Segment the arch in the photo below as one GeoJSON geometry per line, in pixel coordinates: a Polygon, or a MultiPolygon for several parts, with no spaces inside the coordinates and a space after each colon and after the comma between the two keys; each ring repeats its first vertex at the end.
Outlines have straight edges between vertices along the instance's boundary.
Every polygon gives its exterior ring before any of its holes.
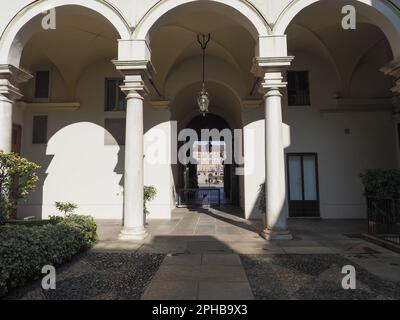
{"type": "Polygon", "coordinates": [[[309,28],[305,26],[298,24],[296,24],[296,28],[298,28],[307,34],[319,44],[324,54],[326,59],[327,59],[334,69],[337,77],[340,84],[340,89],[342,90],[344,85],[342,76],[339,70],[337,63],[332,55],[332,54],[328,47],[322,38],[316,33],[309,28]]]}
{"type": "MultiPolygon", "coordinates": [[[[225,61],[215,58],[209,58],[208,61],[209,72],[207,74],[207,82],[211,82],[218,83],[228,88],[234,95],[239,102],[240,100],[246,96],[246,87],[238,71],[225,61]]],[[[176,95],[189,85],[201,82],[197,74],[187,71],[190,70],[195,70],[200,65],[198,59],[187,59],[176,66],[173,72],[170,72],[164,83],[164,92],[171,100],[175,99],[176,95]]]]}
{"type": "Polygon", "coordinates": [[[33,21],[44,12],[49,10],[49,8],[56,8],[68,6],[75,6],[85,8],[99,14],[107,20],[115,29],[118,33],[121,39],[131,39],[131,29],[129,24],[119,11],[106,1],[78,0],[55,0],[50,3],[43,0],[36,0],[25,7],[16,14],[6,28],[0,39],[0,63],[9,64],[19,66],[21,55],[24,47],[26,43],[33,34],[34,28],[28,24],[33,21]]]}
{"type": "MultiPolygon", "coordinates": [[[[400,56],[400,44],[398,40],[398,36],[400,32],[400,17],[393,5],[387,1],[381,0],[348,0],[349,4],[356,5],[362,14],[368,17],[373,21],[376,21],[376,25],[380,28],[387,38],[392,48],[393,54],[395,57],[400,56]]],[[[322,0],[293,0],[283,11],[278,18],[273,29],[273,33],[277,35],[285,34],[286,30],[295,17],[302,11],[308,7],[322,0]]]]}
{"type": "MultiPolygon", "coordinates": [[[[232,16],[235,16],[243,26],[247,28],[257,42],[260,35],[261,36],[265,36],[271,33],[271,29],[266,20],[256,8],[246,0],[242,1],[236,0],[205,0],[200,2],[203,3],[207,2],[208,7],[206,8],[224,7],[224,9],[230,9],[232,16]]],[[[174,9],[184,5],[199,2],[198,0],[167,0],[165,1],[160,1],[150,9],[138,24],[134,32],[134,38],[140,40],[147,39],[148,41],[150,31],[160,18],[174,9]]]]}
{"type": "MultiPolygon", "coordinates": [[[[242,124],[241,113],[242,101],[233,88],[222,81],[208,81],[208,88],[217,86],[220,93],[222,89],[226,94],[224,97],[224,108],[219,105],[219,107],[210,109],[210,113],[215,114],[225,119],[231,128],[241,128],[242,124]]],[[[199,82],[192,82],[182,86],[175,96],[170,102],[171,110],[171,114],[174,120],[178,120],[182,124],[187,125],[191,119],[199,114],[197,107],[190,108],[186,108],[184,104],[182,104],[182,97],[188,90],[192,90],[195,85],[198,88],[197,84],[202,84],[199,82]]],[[[212,95],[212,101],[216,100],[214,95],[212,95]]],[[[180,124],[178,129],[181,128],[180,124]]]]}

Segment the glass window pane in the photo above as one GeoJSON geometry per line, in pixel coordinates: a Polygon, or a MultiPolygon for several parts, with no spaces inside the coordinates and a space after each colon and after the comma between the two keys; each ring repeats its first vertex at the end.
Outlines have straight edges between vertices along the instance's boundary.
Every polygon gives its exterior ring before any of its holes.
{"type": "Polygon", "coordinates": [[[116,93],[117,93],[116,88],[118,82],[116,81],[118,80],[108,80],[110,79],[106,80],[106,111],[113,111],[115,110],[117,106],[116,105],[117,98],[116,93]]]}
{"type": "Polygon", "coordinates": [[[315,156],[304,156],[303,160],[304,172],[304,193],[305,199],[303,200],[312,201],[316,201],[318,200],[317,195],[317,188],[316,165],[316,160],[315,156]]]}
{"type": "Polygon", "coordinates": [[[290,200],[295,201],[299,201],[303,200],[302,191],[303,193],[302,186],[302,182],[301,161],[301,157],[299,156],[292,156],[290,157],[289,158],[289,168],[290,190],[290,200]]]}

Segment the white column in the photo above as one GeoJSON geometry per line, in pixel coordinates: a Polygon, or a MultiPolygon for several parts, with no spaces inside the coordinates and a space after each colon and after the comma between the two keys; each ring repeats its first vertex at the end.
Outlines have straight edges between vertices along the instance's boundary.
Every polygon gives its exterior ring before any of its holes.
{"type": "Polygon", "coordinates": [[[144,97],[149,93],[146,84],[150,78],[154,75],[154,70],[150,60],[150,50],[146,41],[119,41],[119,60],[112,61],[118,70],[125,76],[124,84],[120,88],[127,94],[126,130],[125,153],[124,195],[124,205],[123,228],[119,236],[120,240],[143,240],[147,235],[145,224],[146,219],[144,211],[144,127],[143,120],[144,97]]]}
{"type": "Polygon", "coordinates": [[[265,109],[265,125],[266,157],[266,227],[262,234],[267,240],[289,240],[293,237],[287,229],[287,216],[286,192],[285,161],[283,139],[282,107],[281,105],[282,95],[279,89],[286,86],[286,83],[282,82],[283,78],[281,72],[266,73],[262,86],[265,93],[264,97],[265,109]]]}
{"type": "Polygon", "coordinates": [[[12,146],[12,135],[13,113],[13,102],[22,98],[22,94],[19,89],[19,84],[26,82],[33,77],[29,73],[14,66],[1,64],[0,67],[0,150],[7,152],[11,152],[12,146]]]}
{"type": "Polygon", "coordinates": [[[120,235],[120,240],[143,240],[147,235],[145,227],[144,198],[144,169],[143,122],[143,97],[138,91],[130,90],[127,95],[126,130],[125,157],[124,210],[124,225],[120,235]]]}
{"type": "Polygon", "coordinates": [[[0,94],[0,151],[11,152],[12,142],[12,115],[13,101],[4,96],[0,94]]]}

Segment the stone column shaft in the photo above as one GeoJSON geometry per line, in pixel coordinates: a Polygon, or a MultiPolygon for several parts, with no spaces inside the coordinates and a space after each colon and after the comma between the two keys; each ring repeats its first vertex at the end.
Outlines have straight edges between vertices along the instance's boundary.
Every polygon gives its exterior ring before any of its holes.
{"type": "Polygon", "coordinates": [[[280,90],[286,87],[287,83],[283,81],[283,71],[289,66],[294,57],[288,56],[277,57],[276,55],[271,57],[261,57],[255,58],[255,64],[253,71],[257,76],[263,79],[261,86],[260,91],[264,96],[265,118],[265,138],[266,180],[265,178],[266,206],[265,218],[266,224],[265,229],[261,235],[268,240],[291,240],[292,236],[287,228],[288,207],[286,201],[286,189],[285,160],[283,136],[282,109],[282,95],[280,90]]]}
{"type": "Polygon", "coordinates": [[[12,135],[13,113],[13,102],[23,97],[18,87],[18,85],[31,79],[32,75],[25,71],[11,65],[0,65],[0,150],[7,152],[11,152],[12,146],[12,135]]]}
{"type": "Polygon", "coordinates": [[[282,82],[282,76],[280,72],[274,72],[266,74],[263,84],[265,111],[266,174],[266,228],[263,232],[263,236],[267,239],[272,240],[283,240],[292,239],[292,236],[287,229],[287,219],[286,190],[285,167],[285,161],[283,139],[282,106],[281,104],[282,96],[280,89],[286,86],[286,83],[282,82]]]}
{"type": "Polygon", "coordinates": [[[153,69],[150,61],[146,60],[130,60],[128,61],[113,61],[119,71],[125,75],[124,83],[120,88],[127,94],[126,127],[125,160],[124,181],[124,205],[123,228],[119,236],[120,240],[143,240],[147,235],[145,224],[146,219],[144,211],[144,121],[143,115],[144,105],[144,98],[148,93],[146,84],[147,80],[151,76],[153,69]]]}
{"type": "Polygon", "coordinates": [[[11,152],[12,144],[12,115],[13,101],[2,95],[0,95],[0,151],[11,152]]]}
{"type": "Polygon", "coordinates": [[[144,206],[144,179],[143,126],[143,98],[141,94],[135,91],[130,91],[127,95],[126,128],[125,160],[124,205],[124,226],[120,236],[120,240],[140,240],[146,237],[144,206]]]}

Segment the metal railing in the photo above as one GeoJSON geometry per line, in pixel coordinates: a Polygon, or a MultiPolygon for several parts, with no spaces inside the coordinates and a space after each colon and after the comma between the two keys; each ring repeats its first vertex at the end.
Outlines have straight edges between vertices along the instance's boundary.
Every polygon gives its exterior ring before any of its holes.
{"type": "Polygon", "coordinates": [[[199,189],[179,189],[178,194],[178,207],[192,207],[196,206],[203,207],[221,207],[221,189],[217,188],[201,188],[199,189]]]}
{"type": "Polygon", "coordinates": [[[386,199],[369,197],[367,200],[368,216],[368,233],[388,241],[400,244],[400,199],[386,199]]]}

